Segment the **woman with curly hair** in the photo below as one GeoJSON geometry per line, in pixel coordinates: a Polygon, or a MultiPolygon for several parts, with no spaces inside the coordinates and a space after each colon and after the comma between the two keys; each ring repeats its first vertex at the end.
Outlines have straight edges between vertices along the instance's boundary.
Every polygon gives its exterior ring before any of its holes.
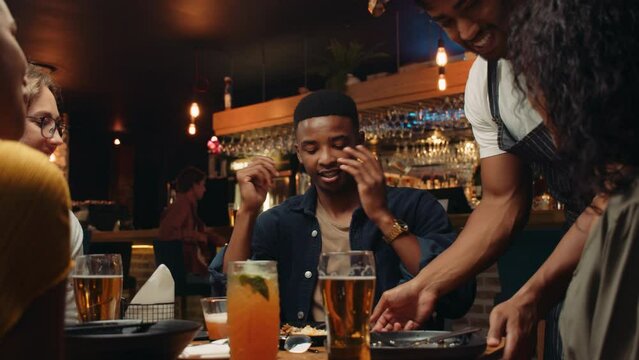
{"type": "MultiPolygon", "coordinates": [[[[576,194],[595,191],[599,195],[590,207],[604,213],[592,227],[578,266],[568,288],[560,323],[565,359],[639,359],[639,353],[639,238],[639,153],[637,145],[639,126],[635,107],[639,102],[639,66],[637,60],[639,53],[639,3],[635,0],[537,0],[524,2],[513,14],[509,39],[509,53],[515,75],[520,80],[519,84],[543,116],[563,157],[568,160],[576,194]]],[[[519,306],[516,297],[523,297],[523,291],[496,308],[491,315],[490,343],[515,328],[520,318],[545,311],[544,307],[567,289],[559,283],[543,284],[549,270],[545,263],[522,289],[543,287],[531,308],[519,306]]],[[[516,356],[523,350],[517,349],[506,356],[516,356]]]]}

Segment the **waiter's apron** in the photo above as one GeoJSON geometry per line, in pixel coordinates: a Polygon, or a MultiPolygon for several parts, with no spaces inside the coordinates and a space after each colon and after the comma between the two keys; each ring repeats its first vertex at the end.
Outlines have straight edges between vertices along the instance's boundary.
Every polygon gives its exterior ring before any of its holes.
{"type": "MultiPolygon", "coordinates": [[[[498,128],[498,146],[502,150],[517,156],[530,166],[533,171],[544,176],[548,185],[549,191],[553,197],[565,205],[566,223],[563,230],[568,229],[585,208],[586,203],[575,198],[572,193],[572,189],[568,172],[568,168],[561,160],[557,154],[557,150],[548,129],[541,123],[521,140],[516,141],[505,125],[500,116],[498,101],[499,97],[498,74],[498,61],[488,61],[488,92],[491,115],[498,128]]],[[[562,302],[553,308],[546,320],[544,359],[550,360],[562,358],[562,347],[558,329],[558,320],[562,302]]]]}

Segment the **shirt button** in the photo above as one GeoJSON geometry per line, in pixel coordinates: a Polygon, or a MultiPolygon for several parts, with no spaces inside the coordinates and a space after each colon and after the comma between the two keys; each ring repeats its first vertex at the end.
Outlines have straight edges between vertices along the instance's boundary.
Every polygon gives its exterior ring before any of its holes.
{"type": "Polygon", "coordinates": [[[311,233],[312,238],[313,237],[316,237],[318,235],[318,231],[317,230],[313,230],[311,233]]]}
{"type": "Polygon", "coordinates": [[[306,279],[310,279],[312,276],[312,272],[310,271],[306,271],[304,274],[304,275],[306,279]]]}
{"type": "Polygon", "coordinates": [[[304,317],[304,312],[300,311],[297,314],[298,319],[302,320],[304,317]]]}

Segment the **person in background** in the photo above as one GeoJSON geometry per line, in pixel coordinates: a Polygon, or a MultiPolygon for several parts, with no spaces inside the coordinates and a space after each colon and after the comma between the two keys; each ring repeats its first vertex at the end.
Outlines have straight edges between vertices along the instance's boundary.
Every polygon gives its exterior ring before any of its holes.
{"type": "MultiPolygon", "coordinates": [[[[636,57],[639,52],[639,3],[634,0],[536,0],[524,3],[516,10],[511,21],[509,57],[512,61],[515,78],[526,78],[519,85],[542,115],[563,157],[569,160],[571,177],[579,180],[575,187],[576,192],[600,194],[590,206],[603,213],[590,230],[585,247],[566,293],[565,304],[559,323],[564,348],[563,359],[639,359],[639,183],[639,154],[637,145],[639,123],[635,107],[639,102],[639,67],[636,57]]],[[[519,324],[528,322],[525,318],[544,313],[567,290],[563,283],[548,281],[548,262],[565,253],[556,251],[513,299],[497,306],[491,314],[489,340],[495,343],[503,336],[517,330],[519,324]],[[531,299],[527,289],[537,289],[531,299]]],[[[514,343],[511,348],[520,348],[522,343],[514,343]]],[[[522,354],[517,349],[510,354],[522,354]]]]}
{"type": "Polygon", "coordinates": [[[208,265],[217,246],[222,246],[225,242],[223,238],[206,229],[204,222],[197,216],[197,202],[202,199],[206,190],[205,181],[205,173],[194,167],[187,167],[181,171],[176,180],[176,189],[177,195],[175,201],[167,207],[160,217],[159,239],[164,241],[177,240],[183,241],[183,253],[186,272],[191,274],[208,276],[208,265]]]}
{"type": "MultiPolygon", "coordinates": [[[[36,66],[29,64],[27,68],[26,79],[26,86],[24,90],[24,102],[26,109],[24,132],[19,141],[49,156],[54,153],[57,147],[63,143],[64,130],[66,126],[59,113],[57,100],[59,90],[50,76],[40,71],[36,66]]],[[[71,210],[69,216],[71,227],[70,247],[72,260],[83,254],[83,231],[80,223],[71,210]]],[[[74,296],[73,282],[69,279],[67,283],[65,319],[65,324],[70,325],[78,323],[78,314],[74,296]]]]}
{"type": "MultiPolygon", "coordinates": [[[[573,185],[566,161],[559,156],[549,131],[531,104],[517,88],[512,71],[512,65],[507,59],[507,45],[509,30],[509,17],[513,9],[521,0],[488,0],[482,1],[416,0],[432,20],[439,24],[452,40],[479,55],[471,67],[465,90],[465,112],[480,150],[481,180],[483,193],[481,203],[475,208],[454,244],[426,267],[414,279],[384,294],[372,315],[375,330],[383,331],[415,328],[434,311],[436,302],[441,296],[494,263],[510,245],[513,238],[527,223],[532,203],[532,172],[543,175],[554,198],[565,205],[566,232],[556,248],[563,255],[551,257],[545,279],[565,289],[578,262],[589,228],[598,215],[586,206],[592,199],[592,195],[573,196],[573,185]]],[[[515,324],[507,334],[507,355],[515,344],[524,341],[528,343],[524,348],[532,348],[537,321],[546,316],[544,360],[561,359],[561,346],[557,325],[561,298],[556,298],[550,313],[535,313],[515,324]]],[[[528,299],[538,296],[535,289],[527,289],[528,295],[512,297],[524,307],[528,299]]]]}
{"type": "MultiPolygon", "coordinates": [[[[409,279],[452,243],[455,236],[445,211],[435,198],[426,191],[406,188],[386,188],[383,170],[377,158],[363,146],[363,137],[359,130],[358,114],[354,100],[337,91],[321,90],[308,95],[301,100],[294,111],[297,157],[312,180],[312,185],[304,195],[293,197],[257,216],[276,174],[274,160],[259,156],[246,168],[237,172],[242,202],[236,216],[235,226],[228,246],[216,256],[210,267],[213,285],[226,282],[225,275],[229,262],[249,259],[277,261],[281,306],[280,311],[281,321],[289,323],[308,323],[325,319],[317,268],[321,252],[357,250],[372,250],[375,255],[377,277],[375,295],[376,302],[383,291],[409,279]]],[[[439,319],[462,317],[473,303],[475,292],[474,279],[447,294],[437,304],[439,319]]],[[[426,325],[441,327],[440,323],[426,325]]]]}
{"type": "Polygon", "coordinates": [[[71,267],[69,252],[69,216],[70,198],[67,184],[61,172],[40,153],[16,141],[21,136],[24,125],[25,108],[22,102],[22,91],[26,66],[25,56],[15,40],[16,26],[4,0],[0,0],[0,103],[0,312],[0,352],[2,358],[13,359],[23,358],[62,359],[64,308],[66,277],[71,267]]]}

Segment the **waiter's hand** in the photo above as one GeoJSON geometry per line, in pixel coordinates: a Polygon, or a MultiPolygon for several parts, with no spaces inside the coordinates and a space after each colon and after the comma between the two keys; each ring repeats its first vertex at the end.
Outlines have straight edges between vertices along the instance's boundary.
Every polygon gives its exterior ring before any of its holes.
{"type": "Polygon", "coordinates": [[[490,326],[487,338],[487,346],[497,346],[500,342],[502,337],[506,337],[503,359],[530,359],[533,353],[534,341],[534,334],[538,320],[538,313],[537,308],[534,302],[525,300],[523,296],[519,296],[516,294],[510,299],[496,306],[492,311],[490,315],[490,326]]]}
{"type": "Polygon", "coordinates": [[[390,290],[384,292],[373,312],[371,318],[371,323],[373,323],[373,331],[379,331],[383,332],[388,331],[413,330],[418,328],[423,323],[429,319],[435,308],[437,300],[437,295],[430,291],[423,289],[419,282],[413,279],[390,290]]]}
{"type": "Polygon", "coordinates": [[[388,209],[386,200],[385,183],[385,179],[382,167],[378,159],[367,149],[362,145],[358,145],[354,148],[346,146],[343,150],[353,158],[338,158],[340,169],[353,176],[356,182],[362,207],[369,219],[378,224],[382,221],[393,217],[388,209]]]}
{"type": "Polygon", "coordinates": [[[237,172],[237,180],[239,185],[242,203],[241,206],[242,210],[253,213],[258,211],[263,203],[277,173],[273,159],[261,156],[256,156],[247,167],[237,172]]]}

